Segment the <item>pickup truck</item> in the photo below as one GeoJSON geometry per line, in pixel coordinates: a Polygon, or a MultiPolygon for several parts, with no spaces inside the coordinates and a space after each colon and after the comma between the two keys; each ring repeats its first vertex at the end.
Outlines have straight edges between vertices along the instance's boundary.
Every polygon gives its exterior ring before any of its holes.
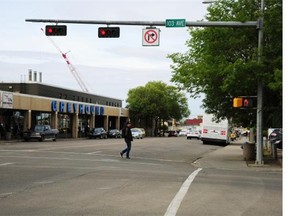
{"type": "Polygon", "coordinates": [[[56,138],[59,132],[59,130],[57,129],[51,129],[50,125],[36,125],[34,129],[35,130],[29,130],[24,132],[23,136],[25,141],[28,141],[32,139],[36,139],[40,141],[44,141],[46,139],[51,139],[54,141],[56,141],[56,138]]]}

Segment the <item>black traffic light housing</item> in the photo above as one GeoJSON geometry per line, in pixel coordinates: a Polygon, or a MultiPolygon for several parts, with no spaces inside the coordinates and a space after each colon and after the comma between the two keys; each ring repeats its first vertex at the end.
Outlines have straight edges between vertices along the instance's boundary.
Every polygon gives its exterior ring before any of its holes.
{"type": "Polygon", "coordinates": [[[241,96],[239,97],[233,98],[233,107],[236,108],[255,108],[254,106],[258,103],[253,99],[257,99],[257,97],[250,96],[249,98],[249,96],[245,97],[241,96]]]}
{"type": "Polygon", "coordinates": [[[119,38],[120,36],[120,28],[118,27],[99,27],[98,30],[98,37],[101,38],[119,38]]]}
{"type": "Polygon", "coordinates": [[[45,30],[45,35],[48,36],[66,36],[67,34],[67,26],[65,25],[46,25],[45,30]]]}

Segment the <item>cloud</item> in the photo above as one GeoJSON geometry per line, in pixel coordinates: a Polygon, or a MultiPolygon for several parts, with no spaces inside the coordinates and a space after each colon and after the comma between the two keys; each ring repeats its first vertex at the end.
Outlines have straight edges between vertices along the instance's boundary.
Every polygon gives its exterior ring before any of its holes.
{"type": "MultiPolygon", "coordinates": [[[[0,81],[4,82],[19,81],[25,81],[29,69],[43,73],[43,82],[49,84],[77,90],[81,90],[58,50],[47,39],[41,30],[47,23],[37,23],[25,22],[25,19],[33,18],[44,19],[98,20],[165,21],[165,19],[183,19],[194,21],[203,19],[207,5],[203,5],[201,0],[144,0],[83,0],[48,0],[39,1],[33,0],[9,0],[1,2],[1,29],[6,31],[1,31],[0,58],[0,81]]],[[[97,30],[100,25],[89,25],[67,24],[68,32],[67,37],[55,37],[51,38],[64,53],[69,52],[67,56],[91,91],[96,94],[126,99],[129,89],[145,84],[150,81],[162,81],[170,85],[171,73],[171,60],[167,59],[167,55],[177,52],[184,52],[188,49],[185,44],[190,37],[187,28],[170,28],[160,27],[160,47],[142,47],[142,29],[150,26],[120,26],[120,38],[114,39],[99,39],[97,30]]],[[[189,104],[193,102],[193,113],[199,114],[201,109],[195,110],[195,106],[200,108],[201,102],[189,99],[189,104]]]]}

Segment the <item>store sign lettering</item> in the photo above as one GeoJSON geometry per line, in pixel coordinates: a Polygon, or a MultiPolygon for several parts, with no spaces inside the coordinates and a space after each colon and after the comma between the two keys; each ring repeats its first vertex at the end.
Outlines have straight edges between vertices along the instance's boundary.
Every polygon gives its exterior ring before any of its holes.
{"type": "Polygon", "coordinates": [[[67,103],[66,107],[67,106],[66,108],[67,110],[67,113],[72,113],[72,107],[71,103],[67,103]]]}
{"type": "Polygon", "coordinates": [[[59,105],[59,112],[62,113],[64,112],[64,108],[65,106],[64,102],[60,102],[59,105]]]}
{"type": "Polygon", "coordinates": [[[86,114],[91,115],[89,114],[104,115],[104,107],[102,107],[91,105],[82,104],[74,103],[70,103],[68,102],[66,103],[62,101],[58,102],[56,101],[52,101],[51,106],[51,111],[53,112],[68,113],[73,113],[86,114]]]}

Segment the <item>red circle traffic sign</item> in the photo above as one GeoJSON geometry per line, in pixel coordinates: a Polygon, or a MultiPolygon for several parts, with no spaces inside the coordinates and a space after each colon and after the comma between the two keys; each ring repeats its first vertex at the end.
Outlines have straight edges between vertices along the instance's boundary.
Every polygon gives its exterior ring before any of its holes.
{"type": "Polygon", "coordinates": [[[144,39],[147,43],[151,44],[156,42],[158,38],[158,33],[154,30],[147,30],[149,31],[145,32],[144,39]]]}

